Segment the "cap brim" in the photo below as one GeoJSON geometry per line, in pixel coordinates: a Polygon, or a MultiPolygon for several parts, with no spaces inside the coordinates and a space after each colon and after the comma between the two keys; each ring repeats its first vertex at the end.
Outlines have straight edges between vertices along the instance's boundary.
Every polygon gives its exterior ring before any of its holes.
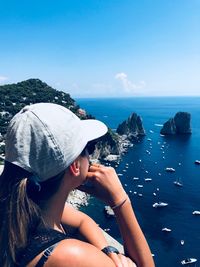
{"type": "Polygon", "coordinates": [[[106,134],[108,130],[107,126],[102,122],[97,120],[89,119],[87,120],[81,120],[81,124],[82,130],[83,131],[86,142],[88,142],[96,139],[106,134]]]}

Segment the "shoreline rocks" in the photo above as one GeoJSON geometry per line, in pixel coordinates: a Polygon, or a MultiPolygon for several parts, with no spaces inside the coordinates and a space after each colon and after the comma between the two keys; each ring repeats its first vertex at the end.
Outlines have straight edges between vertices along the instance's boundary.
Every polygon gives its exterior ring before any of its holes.
{"type": "Polygon", "coordinates": [[[115,216],[114,212],[110,206],[104,206],[104,210],[106,217],[110,218],[111,217],[115,217],[115,216]]]}
{"type": "Polygon", "coordinates": [[[77,189],[76,189],[71,192],[70,193],[68,197],[66,202],[70,204],[75,208],[78,209],[82,206],[86,206],[88,205],[88,201],[90,197],[88,194],[77,189]]]}

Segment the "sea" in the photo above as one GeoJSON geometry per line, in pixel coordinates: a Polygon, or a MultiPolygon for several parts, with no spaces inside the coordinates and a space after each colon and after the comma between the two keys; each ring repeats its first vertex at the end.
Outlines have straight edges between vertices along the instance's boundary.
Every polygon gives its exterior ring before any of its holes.
{"type": "MultiPolygon", "coordinates": [[[[153,254],[156,266],[161,267],[172,267],[181,266],[181,261],[188,258],[195,258],[199,261],[189,266],[200,266],[200,215],[193,215],[192,212],[196,210],[200,211],[200,165],[194,164],[195,160],[200,160],[200,97],[151,97],[147,98],[101,98],[91,99],[83,98],[76,99],[77,104],[98,119],[102,121],[109,127],[115,131],[118,125],[129,117],[132,112],[135,112],[142,117],[144,127],[146,132],[146,136],[129,148],[128,152],[122,156],[119,164],[111,163],[115,168],[124,187],[131,200],[135,213],[153,254]],[[173,117],[179,111],[189,112],[191,116],[192,135],[161,136],[160,131],[164,122],[173,117]],[[167,202],[168,206],[161,208],[153,208],[153,204],[158,201],[167,202]],[[166,167],[175,169],[175,172],[166,172],[166,167]],[[173,183],[177,180],[181,182],[182,187],[177,186],[173,183]],[[165,232],[161,230],[168,227],[172,232],[165,232]],[[145,181],[146,178],[151,178],[151,181],[145,181]]],[[[118,227],[114,218],[107,218],[104,213],[104,204],[92,197],[88,206],[81,209],[88,214],[104,229],[112,236],[116,239],[121,242],[121,239],[118,227]]]]}

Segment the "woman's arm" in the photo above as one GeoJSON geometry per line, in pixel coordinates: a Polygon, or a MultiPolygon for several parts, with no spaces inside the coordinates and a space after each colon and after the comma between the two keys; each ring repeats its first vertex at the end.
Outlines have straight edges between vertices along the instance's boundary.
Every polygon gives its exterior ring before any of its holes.
{"type": "Polygon", "coordinates": [[[92,245],[88,243],[73,239],[67,239],[62,241],[61,241],[55,249],[52,254],[49,258],[47,262],[47,266],[52,267],[58,266],[61,267],[117,267],[136,267],[134,263],[128,258],[122,255],[119,256],[119,261],[116,266],[113,261],[103,253],[99,249],[92,245]]]}
{"type": "Polygon", "coordinates": [[[89,187],[85,186],[81,186],[80,189],[97,197],[102,200],[107,204],[113,207],[120,203],[124,203],[118,207],[114,208],[114,210],[124,243],[124,247],[127,254],[133,261],[135,261],[138,267],[155,267],[154,263],[149,247],[145,238],[141,230],[134,213],[132,207],[131,203],[125,191],[122,186],[116,173],[114,169],[110,167],[106,167],[102,165],[93,164],[90,168],[88,174],[88,179],[91,183],[93,185],[89,187]],[[126,202],[122,201],[126,199],[126,202]]]}
{"type": "Polygon", "coordinates": [[[66,203],[64,210],[61,221],[66,231],[68,226],[78,229],[78,233],[81,240],[84,240],[93,245],[101,250],[102,249],[106,246],[108,246],[108,244],[101,230],[97,224],[88,216],[82,212],[79,211],[75,209],[70,205],[66,203]]]}
{"type": "MultiPolygon", "coordinates": [[[[105,261],[105,255],[101,251],[104,247],[108,246],[108,244],[101,230],[98,225],[94,222],[95,221],[85,214],[75,209],[70,205],[69,204],[65,204],[65,206],[62,217],[61,221],[63,226],[66,230],[69,226],[77,229],[79,233],[78,238],[80,240],[85,241],[91,244],[93,246],[88,246],[83,243],[78,243],[81,244],[81,248],[83,247],[94,251],[94,247],[98,248],[99,260],[104,261],[105,261]]],[[[119,267],[122,266],[128,267],[128,266],[132,267],[136,267],[136,265],[130,259],[119,254],[118,256],[116,253],[111,253],[107,256],[111,259],[115,266],[119,267]],[[121,264],[124,263],[124,265],[121,264]]],[[[100,266],[107,266],[102,261],[102,265],[100,263],[100,266]]],[[[97,257],[94,261],[98,261],[97,257]]],[[[91,261],[91,256],[88,256],[91,261]]],[[[109,262],[108,260],[107,264],[111,264],[109,262]]],[[[91,255],[92,251],[91,251],[90,255],[91,255]]]]}
{"type": "Polygon", "coordinates": [[[133,259],[136,263],[138,267],[153,267],[154,265],[153,259],[149,247],[140,227],[135,216],[130,200],[127,198],[123,205],[116,208],[114,210],[117,220],[121,233],[124,243],[124,248],[127,256],[128,256],[133,259]]]}

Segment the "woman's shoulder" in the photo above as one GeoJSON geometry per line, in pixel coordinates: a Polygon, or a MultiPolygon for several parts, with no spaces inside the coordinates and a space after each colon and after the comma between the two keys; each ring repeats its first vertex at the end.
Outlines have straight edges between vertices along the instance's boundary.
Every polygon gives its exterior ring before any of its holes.
{"type": "Polygon", "coordinates": [[[74,239],[67,239],[60,241],[47,261],[45,266],[50,267],[58,266],[61,267],[103,267],[101,266],[113,267],[115,266],[110,258],[103,253],[97,248],[91,244],[74,239]]]}

